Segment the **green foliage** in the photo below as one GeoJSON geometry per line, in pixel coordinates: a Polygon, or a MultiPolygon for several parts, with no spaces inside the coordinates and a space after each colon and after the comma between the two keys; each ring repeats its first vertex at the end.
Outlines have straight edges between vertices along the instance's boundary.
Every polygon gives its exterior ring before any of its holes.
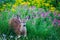
{"type": "MultiPolygon", "coordinates": [[[[21,18],[25,18],[25,17],[30,15],[30,19],[26,22],[27,32],[27,39],[25,40],[40,40],[38,39],[45,40],[53,40],[57,39],[55,40],[60,39],[59,37],[60,37],[58,33],[60,33],[59,28],[56,27],[56,29],[53,25],[52,22],[55,17],[53,14],[54,13],[49,13],[48,11],[49,14],[45,17],[40,14],[44,14],[42,13],[46,14],[46,11],[43,9],[38,8],[34,7],[31,7],[31,8],[27,6],[20,6],[18,7],[17,7],[15,12],[12,12],[11,9],[8,13],[8,11],[1,12],[0,15],[1,15],[0,18],[0,33],[3,34],[3,33],[8,35],[9,33],[9,24],[8,23],[9,19],[13,17],[13,15],[15,15],[19,14],[21,18]],[[37,17],[39,18],[35,18],[35,15],[39,16],[37,17]],[[33,18],[33,16],[34,16],[34,17],[33,18]],[[50,17],[52,18],[49,18],[50,17]]],[[[21,38],[21,40],[24,40],[26,38],[21,38]]]]}
{"type": "Polygon", "coordinates": [[[15,2],[17,0],[0,0],[0,11],[2,11],[6,8],[11,8],[11,7],[15,2]]]}
{"type": "Polygon", "coordinates": [[[13,4],[15,1],[16,0],[0,0],[0,5],[4,4],[9,3],[13,4]]]}

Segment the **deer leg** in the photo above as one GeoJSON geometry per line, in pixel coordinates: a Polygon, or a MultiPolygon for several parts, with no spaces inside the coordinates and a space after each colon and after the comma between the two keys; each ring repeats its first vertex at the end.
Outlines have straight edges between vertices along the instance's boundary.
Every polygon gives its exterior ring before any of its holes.
{"type": "Polygon", "coordinates": [[[27,31],[25,26],[23,30],[24,30],[24,37],[28,36],[27,35],[27,31]]]}

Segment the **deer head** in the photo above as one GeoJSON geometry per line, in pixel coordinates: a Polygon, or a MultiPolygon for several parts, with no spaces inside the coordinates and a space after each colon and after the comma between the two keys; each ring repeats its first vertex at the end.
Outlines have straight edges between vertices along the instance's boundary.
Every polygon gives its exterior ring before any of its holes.
{"type": "Polygon", "coordinates": [[[21,34],[24,35],[25,38],[27,34],[26,23],[28,19],[28,17],[24,18],[25,19],[20,19],[19,15],[17,15],[17,16],[12,18],[9,22],[9,23],[12,27],[9,28],[14,29],[14,31],[18,37],[18,38],[21,37],[21,34]]]}

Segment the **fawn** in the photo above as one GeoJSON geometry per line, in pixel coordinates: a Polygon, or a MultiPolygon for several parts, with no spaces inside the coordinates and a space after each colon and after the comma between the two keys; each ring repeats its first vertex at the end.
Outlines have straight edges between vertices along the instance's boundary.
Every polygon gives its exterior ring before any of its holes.
{"type": "Polygon", "coordinates": [[[15,17],[9,20],[10,30],[14,29],[13,30],[13,31],[17,36],[17,38],[20,38],[22,34],[25,38],[27,34],[26,24],[26,20],[22,19],[22,21],[18,15],[16,16],[18,17],[15,17]]]}

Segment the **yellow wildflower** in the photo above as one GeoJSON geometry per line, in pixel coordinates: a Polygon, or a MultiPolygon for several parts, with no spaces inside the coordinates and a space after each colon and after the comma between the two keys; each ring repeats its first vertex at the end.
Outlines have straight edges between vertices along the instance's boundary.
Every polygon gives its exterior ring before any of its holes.
{"type": "Polygon", "coordinates": [[[30,5],[30,2],[27,2],[28,5],[30,5]]]}
{"type": "Polygon", "coordinates": [[[25,2],[25,4],[28,4],[30,2],[25,2]]]}
{"type": "Polygon", "coordinates": [[[13,8],[16,8],[18,6],[15,4],[14,3],[13,8]]]}
{"type": "Polygon", "coordinates": [[[14,12],[17,11],[13,8],[11,9],[13,13],[14,12]]]}
{"type": "Polygon", "coordinates": [[[51,5],[49,3],[45,3],[46,8],[47,7],[51,5]]]}
{"type": "Polygon", "coordinates": [[[19,2],[18,4],[17,2],[13,5],[18,6],[19,2]]]}
{"type": "Polygon", "coordinates": [[[40,2],[39,0],[38,1],[36,0],[37,3],[41,3],[40,2]]]}
{"type": "Polygon", "coordinates": [[[42,5],[45,5],[45,3],[42,3],[42,5]]]}
{"type": "Polygon", "coordinates": [[[51,7],[53,6],[52,4],[51,7]]]}
{"type": "Polygon", "coordinates": [[[30,2],[24,2],[22,3],[20,4],[22,5],[30,5],[30,2]]]}
{"type": "Polygon", "coordinates": [[[25,2],[24,2],[22,3],[21,4],[21,5],[25,5],[25,2]]]}
{"type": "Polygon", "coordinates": [[[50,11],[54,12],[55,11],[55,7],[51,7],[50,10],[50,11]]]}
{"type": "Polygon", "coordinates": [[[16,0],[16,3],[22,3],[23,0],[16,0]]]}

